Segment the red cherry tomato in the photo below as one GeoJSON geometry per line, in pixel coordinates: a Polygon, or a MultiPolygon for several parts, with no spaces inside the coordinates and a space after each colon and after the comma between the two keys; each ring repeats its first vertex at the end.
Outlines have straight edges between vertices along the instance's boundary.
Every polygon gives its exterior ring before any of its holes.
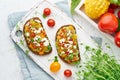
{"type": "Polygon", "coordinates": [[[35,33],[33,32],[31,32],[30,35],[30,37],[33,37],[31,38],[35,37],[35,33]]]}
{"type": "Polygon", "coordinates": [[[120,48],[120,30],[115,36],[114,40],[116,45],[120,48]]]}
{"type": "Polygon", "coordinates": [[[118,26],[118,21],[115,15],[111,13],[105,13],[100,19],[98,23],[98,26],[101,31],[111,34],[115,32],[117,30],[118,26]]]}
{"type": "Polygon", "coordinates": [[[64,71],[64,75],[67,77],[71,77],[72,73],[73,72],[69,69],[67,69],[64,71]]]}
{"type": "Polygon", "coordinates": [[[50,15],[51,11],[49,8],[45,8],[43,12],[44,15],[46,16],[50,15]]]}
{"type": "Polygon", "coordinates": [[[47,24],[49,27],[53,27],[55,25],[55,21],[53,19],[49,19],[47,22],[47,24]]]}

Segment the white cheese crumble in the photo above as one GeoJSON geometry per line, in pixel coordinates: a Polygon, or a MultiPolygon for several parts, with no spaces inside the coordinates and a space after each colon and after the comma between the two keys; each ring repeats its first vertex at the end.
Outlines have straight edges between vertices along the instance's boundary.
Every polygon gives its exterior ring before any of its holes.
{"type": "Polygon", "coordinates": [[[41,46],[40,45],[39,43],[35,41],[36,42],[32,42],[37,46],[41,46]]]}
{"type": "Polygon", "coordinates": [[[49,41],[47,39],[44,43],[45,46],[48,46],[49,45],[49,41]]]}
{"type": "Polygon", "coordinates": [[[36,34],[41,32],[43,29],[44,28],[39,28],[38,30],[34,30],[34,34],[35,32],[36,34]]]}
{"type": "Polygon", "coordinates": [[[73,50],[70,50],[69,53],[73,53],[73,50]]]}
{"type": "Polygon", "coordinates": [[[34,31],[35,30],[37,29],[33,27],[29,28],[34,31]]]}
{"type": "Polygon", "coordinates": [[[66,52],[62,51],[61,54],[64,54],[66,52]]]}
{"type": "Polygon", "coordinates": [[[70,34],[71,34],[70,29],[67,34],[68,37],[70,34]]]}
{"type": "Polygon", "coordinates": [[[74,46],[72,47],[75,49],[78,47],[74,46]]]}
{"type": "Polygon", "coordinates": [[[26,31],[25,36],[29,37],[31,35],[29,34],[31,33],[27,32],[26,31]]]}
{"type": "Polygon", "coordinates": [[[64,44],[65,47],[68,47],[69,44],[64,44]]]}
{"type": "Polygon", "coordinates": [[[73,41],[67,41],[71,44],[73,44],[73,41]]]}
{"type": "Polygon", "coordinates": [[[47,38],[43,38],[41,41],[45,42],[43,44],[46,46],[50,45],[49,44],[49,40],[48,42],[47,38]]]}
{"type": "Polygon", "coordinates": [[[60,39],[59,41],[60,43],[65,42],[65,41],[64,37],[63,39],[60,39]]]}
{"type": "Polygon", "coordinates": [[[34,21],[37,21],[35,22],[41,23],[40,20],[35,19],[34,21]]]}
{"type": "Polygon", "coordinates": [[[69,40],[70,40],[70,37],[66,38],[69,40]]]}
{"type": "Polygon", "coordinates": [[[35,41],[37,41],[40,37],[41,39],[41,37],[37,35],[32,39],[35,41]]]}

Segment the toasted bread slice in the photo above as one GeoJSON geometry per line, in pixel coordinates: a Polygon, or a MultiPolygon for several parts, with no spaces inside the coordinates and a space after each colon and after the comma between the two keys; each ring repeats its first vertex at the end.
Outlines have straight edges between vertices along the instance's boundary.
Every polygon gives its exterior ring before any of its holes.
{"type": "Polygon", "coordinates": [[[80,62],[80,54],[78,44],[76,32],[75,27],[72,25],[66,25],[62,26],[57,32],[56,35],[56,46],[58,54],[62,60],[70,64],[72,64],[80,62]]]}
{"type": "Polygon", "coordinates": [[[32,18],[27,21],[26,22],[24,26],[23,32],[28,48],[34,53],[40,55],[48,54],[51,53],[52,49],[51,45],[46,33],[44,28],[42,24],[40,19],[38,17],[34,17],[32,18]]]}

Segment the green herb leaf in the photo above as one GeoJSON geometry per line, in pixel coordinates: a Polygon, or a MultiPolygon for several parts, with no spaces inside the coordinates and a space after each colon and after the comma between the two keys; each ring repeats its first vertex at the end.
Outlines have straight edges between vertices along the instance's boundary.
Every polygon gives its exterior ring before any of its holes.
{"type": "Polygon", "coordinates": [[[25,52],[28,56],[29,51],[30,50],[26,50],[25,52]]]}
{"type": "Polygon", "coordinates": [[[82,0],[71,0],[71,13],[74,14],[74,11],[77,6],[80,2],[82,0]]]}
{"type": "Polygon", "coordinates": [[[42,41],[40,40],[42,39],[38,38],[38,42],[42,41]]]}
{"type": "Polygon", "coordinates": [[[20,44],[23,45],[24,45],[24,41],[22,40],[20,40],[20,44]]]}

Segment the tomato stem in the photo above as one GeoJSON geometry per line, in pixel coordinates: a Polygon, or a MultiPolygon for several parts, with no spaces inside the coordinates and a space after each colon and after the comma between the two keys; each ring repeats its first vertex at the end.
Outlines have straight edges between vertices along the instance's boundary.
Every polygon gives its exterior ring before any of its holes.
{"type": "Polygon", "coordinates": [[[58,59],[56,55],[54,58],[54,62],[58,62],[58,59]]]}

